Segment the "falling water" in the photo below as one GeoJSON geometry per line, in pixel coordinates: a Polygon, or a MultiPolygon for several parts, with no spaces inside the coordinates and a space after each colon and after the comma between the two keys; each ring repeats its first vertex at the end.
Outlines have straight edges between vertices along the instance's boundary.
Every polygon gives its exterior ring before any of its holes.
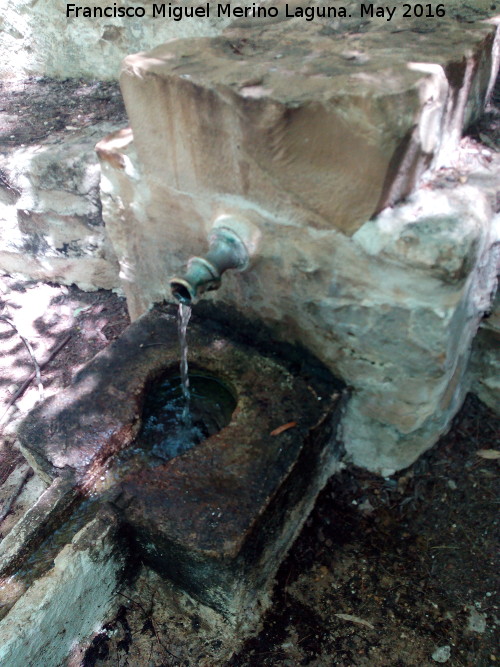
{"type": "Polygon", "coordinates": [[[191,306],[180,302],[179,307],[178,326],[181,357],[180,366],[182,392],[184,399],[184,406],[182,416],[183,421],[187,427],[191,427],[190,406],[190,394],[188,368],[188,350],[186,333],[192,310],[191,306]]]}
{"type": "Polygon", "coordinates": [[[180,376],[171,374],[161,379],[148,398],[144,410],[143,426],[139,436],[141,446],[131,454],[136,455],[144,447],[163,463],[181,454],[227,425],[236,406],[236,401],[231,391],[219,380],[198,370],[189,377],[188,372],[188,360],[187,329],[191,314],[191,307],[180,302],[178,314],[178,331],[180,347],[180,376]]]}

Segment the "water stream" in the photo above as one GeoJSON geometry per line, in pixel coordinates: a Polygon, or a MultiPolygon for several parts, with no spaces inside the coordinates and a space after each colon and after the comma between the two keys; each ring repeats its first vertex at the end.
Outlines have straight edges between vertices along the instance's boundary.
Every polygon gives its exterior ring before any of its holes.
{"type": "Polygon", "coordinates": [[[187,333],[187,329],[192,310],[191,306],[181,302],[179,304],[178,326],[180,350],[180,368],[182,392],[184,399],[184,405],[182,415],[182,420],[187,428],[191,428],[190,399],[190,388],[188,370],[188,356],[187,333]]]}
{"type": "Polygon", "coordinates": [[[143,410],[143,425],[138,438],[139,447],[130,449],[121,456],[121,464],[137,455],[142,457],[141,450],[148,451],[161,461],[165,461],[181,454],[227,425],[236,406],[236,400],[231,390],[223,381],[211,376],[199,368],[189,374],[188,361],[187,329],[191,314],[191,307],[180,302],[178,314],[178,330],[180,350],[180,372],[170,371],[150,389],[143,410]]]}

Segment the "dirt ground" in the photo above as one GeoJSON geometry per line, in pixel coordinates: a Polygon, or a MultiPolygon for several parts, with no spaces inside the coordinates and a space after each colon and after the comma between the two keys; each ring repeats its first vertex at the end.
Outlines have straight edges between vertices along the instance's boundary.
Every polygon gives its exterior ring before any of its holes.
{"type": "MultiPolygon", "coordinates": [[[[244,667],[280,665],[294,667],[299,665],[353,667],[423,666],[444,662],[454,666],[494,667],[497,661],[499,611],[498,588],[498,461],[490,450],[500,450],[500,420],[474,397],[470,395],[448,434],[435,447],[410,468],[387,480],[350,466],[330,480],[278,574],[272,606],[257,637],[248,640],[228,662],[218,659],[226,638],[207,634],[195,615],[186,614],[184,620],[163,614],[157,589],[141,586],[124,598],[117,617],[94,640],[80,664],[84,667],[107,665],[137,667],[174,665],[244,667]]],[[[4,275],[0,282],[2,316],[7,317],[30,343],[40,365],[62,344],[53,358],[42,369],[41,376],[45,395],[67,385],[83,363],[119,335],[128,322],[124,300],[109,292],[86,293],[74,288],[19,281],[4,275]]],[[[15,329],[0,319],[0,399],[4,407],[32,369],[31,357],[15,329]]],[[[0,471],[4,503],[10,476],[24,464],[10,436],[4,434],[0,471]]],[[[31,477],[1,527],[4,534],[40,491],[37,480],[31,477]]],[[[38,387],[34,381],[10,414],[14,421],[38,399],[38,387]]]]}
{"type": "Polygon", "coordinates": [[[103,121],[114,121],[127,126],[127,118],[117,82],[89,81],[78,79],[59,81],[43,77],[33,77],[25,80],[0,80],[0,150],[7,150],[12,147],[33,145],[51,136],[60,134],[62,139],[70,133],[103,121]]]}
{"type": "Polygon", "coordinates": [[[34,364],[27,343],[40,368],[42,396],[47,397],[68,385],[81,366],[118,335],[129,322],[125,301],[110,292],[102,291],[87,293],[73,288],[17,279],[6,275],[0,275],[0,518],[26,472],[30,475],[12,509],[0,523],[0,538],[6,535],[20,517],[38,497],[44,488],[40,481],[29,473],[27,464],[14,446],[16,425],[40,397],[40,389],[36,377],[25,389],[24,382],[34,374],[34,364]]]}

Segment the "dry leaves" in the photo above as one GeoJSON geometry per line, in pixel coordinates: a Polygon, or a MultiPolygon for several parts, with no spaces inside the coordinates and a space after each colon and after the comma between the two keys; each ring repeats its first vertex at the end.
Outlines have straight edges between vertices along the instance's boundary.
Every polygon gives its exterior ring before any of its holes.
{"type": "Polygon", "coordinates": [[[278,427],[272,431],[271,431],[270,435],[272,436],[276,436],[287,430],[291,428],[294,428],[297,424],[297,422],[293,421],[292,421],[278,427]]]}
{"type": "Polygon", "coordinates": [[[491,449],[480,449],[475,453],[479,456],[484,459],[495,460],[500,459],[500,452],[499,450],[491,449]]]}
{"type": "Polygon", "coordinates": [[[374,625],[371,623],[359,617],[350,614],[336,613],[335,616],[343,620],[355,623],[361,625],[365,626],[371,629],[374,629],[374,625]]]}

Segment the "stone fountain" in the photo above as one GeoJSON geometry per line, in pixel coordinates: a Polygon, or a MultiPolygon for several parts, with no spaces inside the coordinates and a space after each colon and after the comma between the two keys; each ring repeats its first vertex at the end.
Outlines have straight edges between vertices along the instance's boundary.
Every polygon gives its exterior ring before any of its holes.
{"type": "Polygon", "coordinates": [[[124,60],[121,84],[131,126],[101,141],[97,148],[102,164],[102,196],[107,229],[121,267],[120,276],[132,319],[169,296],[168,278],[183,271],[188,258],[205,254],[208,237],[224,216],[243,219],[257,232],[249,270],[229,275],[220,289],[199,303],[209,317],[237,323],[239,315],[268,325],[277,339],[302,343],[353,389],[340,429],[348,457],[355,463],[385,474],[409,465],[447,429],[470,386],[469,360],[472,342],[495,291],[498,257],[497,176],[494,168],[498,157],[469,149],[460,141],[464,129],[480,114],[494,83],[498,65],[495,25],[485,23],[463,26],[444,18],[433,31],[423,19],[402,19],[359,26],[293,20],[230,30],[220,37],[174,41],[124,60]]]}
{"type": "MultiPolygon", "coordinates": [[[[102,169],[101,191],[107,248],[113,247],[133,323],[118,341],[90,361],[64,393],[48,399],[31,412],[19,431],[20,447],[48,489],[1,543],[2,609],[0,657],[59,666],[78,642],[94,633],[116,606],[116,593],[132,577],[138,559],[227,623],[238,639],[253,633],[266,606],[277,568],[340,457],[387,475],[410,464],[446,430],[471,385],[498,409],[496,314],[482,330],[471,361],[472,344],[484,315],[491,311],[499,256],[498,155],[461,139],[464,129],[483,111],[499,68],[495,23],[458,24],[448,17],[433,25],[422,19],[306,21],[300,17],[289,21],[243,22],[219,36],[177,40],[124,59],[121,85],[131,125],[102,139],[97,147],[102,169]],[[146,461],[139,442],[146,394],[177,362],[173,313],[162,302],[172,300],[169,279],[182,276],[189,259],[204,257],[221,228],[241,237],[248,255],[235,272],[228,270],[196,304],[198,321],[191,331],[194,368],[213,375],[230,388],[236,406],[227,426],[169,461],[146,461]],[[294,349],[295,360],[276,352],[294,349]]],[[[177,297],[190,286],[174,279],[174,292],[177,297]]]]}

